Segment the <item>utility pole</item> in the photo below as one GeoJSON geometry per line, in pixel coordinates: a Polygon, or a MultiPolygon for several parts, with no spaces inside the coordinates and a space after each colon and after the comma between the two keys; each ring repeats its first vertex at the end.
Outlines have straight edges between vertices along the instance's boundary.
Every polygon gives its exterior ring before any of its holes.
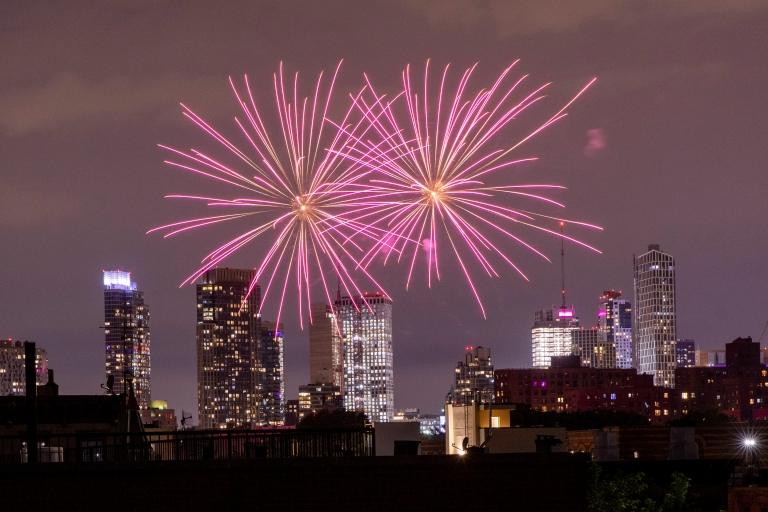
{"type": "Polygon", "coordinates": [[[27,463],[38,463],[38,445],[37,440],[38,422],[37,411],[36,350],[36,346],[34,342],[24,341],[26,399],[27,413],[27,437],[26,441],[27,447],[27,463]]]}

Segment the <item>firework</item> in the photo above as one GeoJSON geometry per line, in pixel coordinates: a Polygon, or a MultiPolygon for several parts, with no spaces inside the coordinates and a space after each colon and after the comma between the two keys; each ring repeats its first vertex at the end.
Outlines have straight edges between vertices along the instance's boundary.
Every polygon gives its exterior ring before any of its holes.
{"type": "Polygon", "coordinates": [[[327,301],[332,304],[329,281],[338,279],[338,285],[350,295],[362,295],[352,271],[356,269],[378,289],[383,289],[360,263],[361,246],[354,240],[376,237],[375,229],[361,220],[347,220],[344,213],[355,208],[366,188],[355,186],[369,171],[340,157],[339,150],[366,133],[364,118],[360,115],[355,123],[351,121],[354,107],[351,103],[341,122],[331,125],[327,119],[340,66],[340,61],[329,81],[320,72],[311,96],[300,96],[298,72],[286,79],[282,63],[273,78],[273,90],[280,136],[273,137],[257,104],[247,74],[239,85],[230,77],[230,85],[242,114],[234,120],[241,137],[241,145],[228,138],[183,103],[182,114],[222,147],[224,158],[196,149],[183,150],[161,145],[170,155],[165,164],[233,188],[237,195],[218,197],[173,194],[165,197],[198,201],[222,211],[218,214],[175,222],[151,229],[148,233],[159,231],[169,237],[196,229],[234,222],[247,223],[247,229],[207,254],[199,267],[181,284],[194,283],[207,271],[258,239],[267,239],[265,251],[255,267],[255,275],[248,291],[249,295],[258,282],[266,281],[262,297],[265,303],[272,292],[277,296],[277,320],[278,324],[288,294],[294,292],[302,329],[304,316],[308,316],[312,284],[319,283],[327,301]]]}
{"type": "Polygon", "coordinates": [[[565,219],[557,215],[547,215],[508,203],[513,198],[563,208],[563,204],[547,196],[547,191],[565,188],[554,184],[510,183],[509,170],[537,158],[533,156],[517,157],[516,152],[524,143],[567,115],[567,110],[596,80],[590,80],[573,98],[534,128],[513,139],[512,143],[500,148],[498,139],[501,131],[545,98],[545,92],[550,83],[527,88],[527,76],[511,79],[514,63],[504,70],[490,86],[471,93],[469,83],[476,66],[463,71],[453,92],[449,92],[449,65],[442,70],[436,91],[431,91],[429,61],[427,61],[421,85],[413,82],[409,65],[402,73],[402,91],[393,99],[379,93],[366,75],[366,92],[351,99],[370,124],[370,137],[360,137],[347,132],[354,141],[354,146],[340,150],[342,156],[373,171],[364,184],[368,187],[367,204],[355,212],[354,220],[387,232],[373,243],[361,260],[364,267],[382,253],[385,264],[391,257],[408,262],[406,289],[410,286],[416,262],[421,257],[426,263],[426,282],[431,288],[433,277],[440,280],[440,265],[444,245],[458,263],[483,315],[485,311],[469,264],[474,261],[488,276],[500,276],[499,264],[508,265],[523,278],[528,279],[512,259],[503,245],[494,243],[495,237],[520,245],[547,260],[547,256],[513,230],[521,227],[545,232],[598,252],[595,248],[558,230],[560,223],[595,229],[602,229],[592,224],[565,219]]]}

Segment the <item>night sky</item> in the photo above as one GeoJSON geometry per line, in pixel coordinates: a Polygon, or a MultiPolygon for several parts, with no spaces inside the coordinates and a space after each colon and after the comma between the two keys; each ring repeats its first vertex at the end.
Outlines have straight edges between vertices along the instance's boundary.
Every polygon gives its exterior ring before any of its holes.
{"type": "MultiPolygon", "coordinates": [[[[213,147],[179,113],[178,101],[183,101],[230,133],[236,108],[226,77],[247,72],[253,83],[268,88],[279,60],[309,77],[345,58],[339,91],[357,89],[364,70],[384,89],[395,90],[404,64],[422,65],[425,59],[462,68],[480,62],[474,85],[485,85],[516,57],[536,82],[555,81],[552,106],[595,75],[600,81],[571,110],[571,115],[519,153],[540,155],[539,163],[514,171],[513,182],[546,181],[564,184],[569,190],[556,196],[568,204],[567,215],[604,225],[605,232],[585,237],[604,251],[602,256],[569,246],[567,264],[569,296],[584,324],[593,324],[599,292],[615,287],[632,296],[632,255],[657,242],[677,258],[678,335],[713,349],[738,336],[758,336],[768,318],[767,214],[768,6],[763,0],[712,0],[632,2],[601,0],[535,2],[429,0],[404,2],[168,2],[1,2],[0,16],[0,336],[33,340],[46,349],[63,394],[97,394],[104,379],[102,268],[131,270],[151,307],[153,397],[165,399],[178,410],[196,411],[195,312],[194,287],[177,287],[222,234],[210,230],[170,240],[143,234],[148,228],[206,210],[188,209],[161,198],[171,192],[204,193],[207,183],[164,166],[156,143],[213,147]]],[[[375,267],[394,298],[395,406],[438,412],[465,344],[490,345],[496,368],[529,365],[533,311],[559,303],[558,240],[532,236],[555,259],[552,265],[518,251],[512,252],[532,280],[528,284],[508,271],[498,281],[478,277],[489,319],[483,320],[455,265],[446,259],[442,282],[427,291],[422,273],[410,292],[404,292],[404,267],[375,267]]],[[[306,334],[298,330],[295,313],[286,315],[286,392],[290,399],[308,378],[306,334]]],[[[255,266],[255,249],[231,260],[230,266],[255,266]]],[[[499,139],[519,133],[513,126],[499,139]]]]}

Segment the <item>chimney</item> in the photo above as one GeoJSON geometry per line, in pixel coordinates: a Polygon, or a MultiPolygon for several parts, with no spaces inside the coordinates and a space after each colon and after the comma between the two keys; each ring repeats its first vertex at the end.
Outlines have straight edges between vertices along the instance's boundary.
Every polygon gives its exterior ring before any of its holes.
{"type": "Polygon", "coordinates": [[[48,380],[46,384],[37,387],[37,392],[39,397],[45,397],[58,396],[59,385],[55,383],[54,378],[54,373],[53,369],[48,369],[48,380]]]}

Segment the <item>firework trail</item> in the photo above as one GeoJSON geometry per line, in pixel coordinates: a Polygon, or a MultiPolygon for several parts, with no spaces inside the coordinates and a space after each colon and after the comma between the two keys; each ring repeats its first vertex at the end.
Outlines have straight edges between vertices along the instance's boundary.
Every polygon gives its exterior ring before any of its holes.
{"type": "Polygon", "coordinates": [[[484,317],[485,310],[469,266],[472,260],[489,276],[499,277],[498,262],[508,265],[524,278],[528,279],[501,246],[493,243],[491,234],[523,247],[548,260],[547,256],[513,231],[512,227],[523,227],[545,232],[598,252],[594,247],[557,231],[560,222],[593,229],[602,229],[592,224],[564,219],[555,215],[546,215],[507,204],[512,197],[558,207],[565,206],[545,195],[548,190],[565,188],[554,184],[509,184],[509,169],[537,158],[512,156],[524,143],[567,115],[566,111],[596,80],[591,80],[571,99],[543,122],[498,150],[498,136],[503,129],[543,99],[550,83],[526,88],[527,76],[511,79],[511,73],[517,61],[505,69],[489,87],[469,93],[469,83],[477,65],[463,71],[453,92],[447,87],[449,65],[442,70],[436,92],[431,91],[429,61],[426,61],[422,84],[414,84],[409,66],[402,72],[402,91],[391,99],[379,93],[366,75],[366,91],[351,99],[370,124],[372,137],[361,137],[344,130],[354,141],[354,145],[340,151],[342,156],[373,171],[363,186],[367,188],[366,205],[360,204],[352,219],[387,232],[379,236],[360,261],[364,267],[383,252],[384,264],[392,257],[409,260],[406,287],[410,286],[415,264],[421,253],[426,263],[427,284],[431,287],[433,276],[439,280],[443,243],[458,263],[484,317]],[[487,183],[494,179],[502,184],[487,183]]]}
{"type": "Polygon", "coordinates": [[[370,171],[341,157],[339,150],[365,134],[367,124],[361,115],[353,122],[354,103],[350,104],[342,121],[332,126],[327,118],[341,61],[328,82],[320,72],[311,97],[300,96],[298,72],[286,79],[282,63],[273,78],[274,99],[280,128],[278,137],[272,138],[256,102],[247,74],[238,87],[231,76],[229,82],[242,114],[235,122],[244,143],[242,147],[225,136],[183,103],[182,114],[226,150],[225,159],[197,149],[181,150],[161,145],[170,155],[165,164],[233,188],[238,195],[219,197],[174,194],[165,197],[200,201],[213,208],[223,210],[220,214],[180,221],[153,228],[147,232],[162,232],[168,237],[200,228],[238,221],[249,222],[247,230],[217,247],[202,260],[201,266],[181,284],[191,284],[234,253],[259,238],[269,238],[267,248],[257,266],[247,294],[263,279],[267,283],[262,296],[263,303],[274,289],[278,297],[277,324],[280,320],[289,289],[294,290],[302,330],[304,314],[309,315],[311,282],[320,282],[327,302],[332,305],[329,281],[333,277],[349,295],[362,295],[352,271],[358,269],[377,289],[384,290],[360,263],[359,257],[364,251],[355,239],[379,237],[380,233],[363,221],[345,219],[345,212],[356,209],[349,206],[361,202],[365,187],[353,187],[370,171]]]}

